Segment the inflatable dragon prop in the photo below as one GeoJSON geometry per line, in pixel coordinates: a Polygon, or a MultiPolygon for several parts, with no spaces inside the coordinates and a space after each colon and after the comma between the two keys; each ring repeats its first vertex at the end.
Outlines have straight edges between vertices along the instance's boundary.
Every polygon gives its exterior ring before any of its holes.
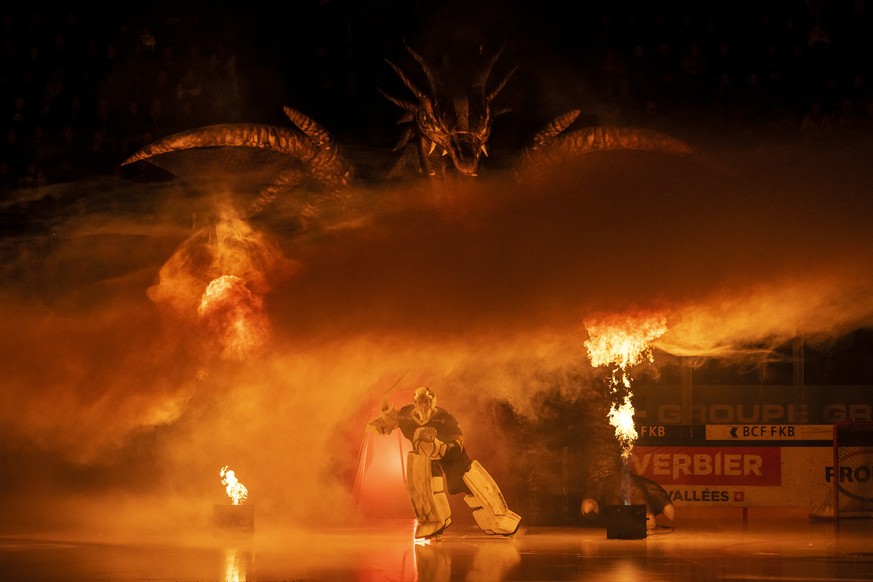
{"type": "MultiPolygon", "coordinates": [[[[473,81],[460,88],[445,81],[423,57],[407,45],[406,49],[421,67],[428,82],[428,91],[421,89],[400,67],[386,60],[415,99],[414,101],[395,97],[383,92],[384,96],[404,111],[398,123],[404,125],[403,136],[394,150],[402,152],[390,175],[400,175],[410,169],[416,174],[443,179],[450,171],[469,178],[478,176],[483,157],[487,157],[489,142],[495,118],[510,110],[497,108],[495,101],[516,70],[511,70],[498,82],[491,85],[490,76],[503,51],[496,51],[473,81]]],[[[343,156],[340,146],[327,130],[304,113],[286,106],[284,111],[292,127],[242,123],[209,125],[169,135],[139,150],[121,164],[126,165],[186,149],[225,147],[257,148],[283,154],[295,162],[294,166],[281,172],[261,190],[252,212],[262,209],[279,194],[305,183],[333,191],[349,187],[354,179],[354,168],[343,156]]],[[[522,153],[518,169],[545,166],[576,155],[605,150],[643,150],[677,154],[690,153],[687,143],[673,137],[645,129],[598,125],[570,129],[582,113],[578,108],[556,117],[537,132],[522,153]]]]}
{"type": "MultiPolygon", "coordinates": [[[[496,100],[514,73],[514,68],[494,83],[491,77],[502,50],[488,59],[473,80],[461,86],[450,83],[417,52],[407,45],[406,50],[421,68],[427,83],[425,91],[400,67],[385,59],[414,99],[398,98],[382,91],[384,96],[403,111],[400,122],[405,129],[394,151],[401,153],[389,176],[416,174],[429,179],[444,179],[451,174],[469,178],[478,177],[483,159],[488,156],[489,141],[495,118],[509,110],[496,107],[496,100]]],[[[147,145],[129,157],[122,166],[145,160],[161,167],[161,160],[174,152],[208,148],[253,148],[282,154],[289,161],[259,192],[244,212],[249,216],[259,213],[280,195],[299,187],[313,188],[326,195],[347,190],[356,179],[354,169],[331,134],[309,116],[289,107],[284,107],[291,126],[239,123],[208,125],[173,134],[147,145]]],[[[581,154],[610,150],[641,150],[685,155],[691,151],[685,142],[661,133],[644,129],[599,125],[573,128],[581,110],[573,109],[555,118],[534,135],[515,167],[520,174],[581,154]]],[[[580,512],[587,517],[597,517],[601,507],[616,503],[646,504],[650,514],[673,517],[673,507],[668,494],[656,483],[633,474],[629,488],[626,468],[620,460],[604,415],[603,434],[591,434],[592,441],[603,443],[602,459],[594,459],[580,512]]]]}

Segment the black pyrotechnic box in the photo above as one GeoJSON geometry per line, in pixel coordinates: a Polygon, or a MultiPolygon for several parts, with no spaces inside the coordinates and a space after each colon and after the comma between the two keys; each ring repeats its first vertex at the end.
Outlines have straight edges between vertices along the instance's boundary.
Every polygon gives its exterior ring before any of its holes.
{"type": "Polygon", "coordinates": [[[646,505],[607,505],[605,515],[606,521],[607,539],[643,539],[647,537],[646,509],[646,505]]]}
{"type": "Polygon", "coordinates": [[[218,533],[224,534],[243,535],[251,535],[254,530],[254,505],[238,505],[224,504],[220,505],[216,504],[214,507],[214,524],[218,533]]]}

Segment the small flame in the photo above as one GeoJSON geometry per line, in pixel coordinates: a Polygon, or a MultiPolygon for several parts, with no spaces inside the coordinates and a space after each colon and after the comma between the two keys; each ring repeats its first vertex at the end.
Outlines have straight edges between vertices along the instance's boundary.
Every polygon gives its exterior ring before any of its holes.
{"type": "Polygon", "coordinates": [[[231,499],[233,505],[238,505],[247,499],[248,495],[248,490],[243,484],[238,481],[233,470],[229,469],[228,466],[224,466],[220,471],[221,483],[225,486],[227,494],[231,499]]]}
{"type": "Polygon", "coordinates": [[[634,410],[632,403],[630,368],[640,363],[645,359],[652,363],[653,359],[650,343],[664,334],[667,330],[665,317],[659,315],[628,316],[621,320],[586,323],[589,339],[585,343],[591,363],[594,367],[611,366],[610,385],[610,394],[612,398],[612,407],[608,415],[610,425],[615,428],[615,433],[621,444],[623,459],[627,459],[638,436],[633,420],[634,410]]]}

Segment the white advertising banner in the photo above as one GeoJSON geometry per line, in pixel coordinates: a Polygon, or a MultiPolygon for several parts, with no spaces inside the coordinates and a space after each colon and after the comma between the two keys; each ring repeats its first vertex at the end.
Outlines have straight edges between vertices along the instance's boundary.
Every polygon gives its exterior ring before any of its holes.
{"type": "Polygon", "coordinates": [[[688,447],[674,446],[635,446],[631,454],[630,467],[634,472],[657,482],[667,491],[676,506],[818,507],[833,492],[830,483],[833,471],[833,451],[832,447],[710,446],[688,447]]]}

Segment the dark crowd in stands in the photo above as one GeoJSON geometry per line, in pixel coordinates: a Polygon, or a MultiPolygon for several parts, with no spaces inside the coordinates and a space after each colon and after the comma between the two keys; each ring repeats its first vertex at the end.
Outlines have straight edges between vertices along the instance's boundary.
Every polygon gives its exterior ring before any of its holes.
{"type": "MultiPolygon", "coordinates": [[[[155,10],[145,26],[117,17],[113,25],[71,8],[17,10],[8,6],[1,9],[3,50],[0,83],[3,146],[0,155],[0,201],[17,200],[25,191],[99,175],[119,175],[121,161],[139,148],[163,136],[209,122],[243,120],[259,89],[256,75],[245,73],[241,46],[225,34],[200,34],[216,24],[207,20],[210,10],[174,12],[168,17],[155,10]],[[239,119],[229,118],[227,111],[238,111],[239,119]]],[[[585,74],[599,100],[647,120],[665,116],[694,122],[695,115],[724,130],[746,127],[780,128],[801,138],[823,139],[832,134],[870,132],[873,127],[873,97],[866,54],[873,53],[873,25],[865,0],[728,3],[678,9],[669,3],[633,2],[614,7],[590,8],[578,35],[585,38],[585,74]]],[[[312,90],[328,104],[339,93],[352,101],[361,90],[361,80],[355,78],[356,56],[349,48],[357,35],[379,35],[379,30],[355,31],[353,19],[364,5],[338,1],[319,4],[345,18],[330,44],[318,45],[317,30],[302,31],[305,23],[286,22],[275,24],[316,39],[310,53],[299,55],[311,72],[312,90]],[[340,65],[339,80],[319,77],[318,66],[340,65]]],[[[391,9],[390,1],[371,3],[383,11],[391,9]]],[[[288,7],[278,18],[289,16],[288,7]]]]}

